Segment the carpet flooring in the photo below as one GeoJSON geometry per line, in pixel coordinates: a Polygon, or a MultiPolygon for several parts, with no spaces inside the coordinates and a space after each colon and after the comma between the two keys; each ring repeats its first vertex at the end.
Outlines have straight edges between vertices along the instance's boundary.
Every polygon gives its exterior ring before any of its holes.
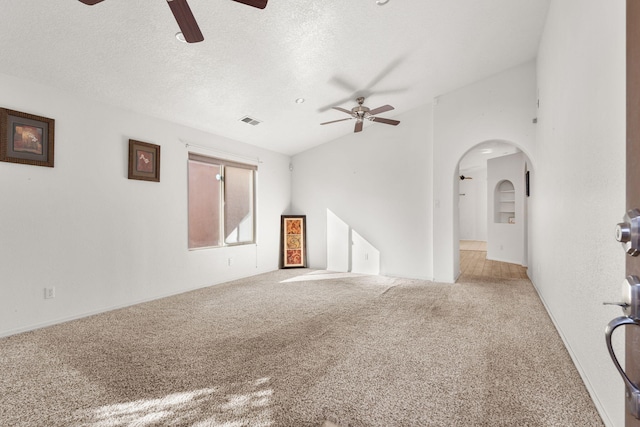
{"type": "Polygon", "coordinates": [[[528,279],[496,280],[478,279],[452,285],[424,281],[301,270],[282,270],[0,339],[0,426],[75,426],[98,427],[141,426],[341,426],[603,426],[574,365],[528,279]]]}

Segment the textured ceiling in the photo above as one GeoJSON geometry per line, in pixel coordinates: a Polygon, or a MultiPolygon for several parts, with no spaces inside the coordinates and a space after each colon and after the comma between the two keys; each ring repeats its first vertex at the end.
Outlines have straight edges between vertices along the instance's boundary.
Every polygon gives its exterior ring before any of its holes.
{"type": "MultiPolygon", "coordinates": [[[[173,37],[179,29],[165,0],[108,0],[91,7],[74,0],[2,0],[2,25],[0,29],[0,73],[23,77],[117,106],[144,113],[289,155],[353,132],[352,120],[320,127],[319,123],[348,117],[343,113],[328,108],[334,104],[350,110],[359,94],[367,97],[365,103],[370,109],[389,103],[397,109],[380,115],[388,118],[430,102],[432,98],[534,58],[550,0],[391,0],[381,7],[373,0],[271,0],[264,11],[227,0],[190,0],[189,4],[206,39],[200,44],[182,44],[173,37]],[[246,114],[263,121],[259,126],[251,126],[239,121],[246,114]],[[302,104],[294,103],[299,96],[307,100],[302,104]]],[[[366,122],[362,137],[384,125],[366,122]]]]}

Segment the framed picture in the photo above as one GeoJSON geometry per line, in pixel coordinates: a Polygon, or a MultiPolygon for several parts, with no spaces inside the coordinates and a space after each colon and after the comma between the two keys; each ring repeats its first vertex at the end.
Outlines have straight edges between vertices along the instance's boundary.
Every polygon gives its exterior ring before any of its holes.
{"type": "Polygon", "coordinates": [[[54,167],[54,145],[55,123],[53,119],[7,109],[0,108],[0,161],[50,167],[54,167]]]}
{"type": "Polygon", "coordinates": [[[160,182],[160,147],[161,146],[129,139],[129,161],[128,178],[131,179],[160,182]]]}
{"type": "Polygon", "coordinates": [[[306,267],[307,262],[306,257],[306,215],[281,215],[281,268],[287,268],[306,267]]]}

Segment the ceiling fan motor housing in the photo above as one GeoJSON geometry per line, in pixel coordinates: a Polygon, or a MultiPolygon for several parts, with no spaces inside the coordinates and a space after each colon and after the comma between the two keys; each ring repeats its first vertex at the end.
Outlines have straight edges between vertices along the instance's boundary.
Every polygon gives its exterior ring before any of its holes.
{"type": "Polygon", "coordinates": [[[372,110],[363,105],[365,97],[358,97],[356,100],[358,105],[350,110],[347,110],[341,107],[332,107],[332,108],[350,115],[351,119],[341,119],[323,123],[320,124],[323,125],[352,119],[356,119],[356,124],[354,132],[358,132],[362,131],[363,125],[363,121],[366,119],[370,121],[374,121],[394,126],[399,124],[400,121],[377,117],[376,115],[383,112],[389,111],[394,109],[391,105],[385,105],[372,110]]]}
{"type": "MultiPolygon", "coordinates": [[[[354,117],[355,118],[359,121],[361,121],[365,119],[369,119],[369,114],[370,108],[363,106],[359,101],[359,105],[351,110],[354,117]]],[[[360,99],[358,100],[362,99],[364,98],[358,98],[360,99]]]]}

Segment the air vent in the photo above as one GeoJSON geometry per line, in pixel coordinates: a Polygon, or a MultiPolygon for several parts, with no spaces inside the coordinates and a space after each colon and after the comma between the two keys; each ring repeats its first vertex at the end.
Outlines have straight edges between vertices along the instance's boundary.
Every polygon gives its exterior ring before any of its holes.
{"type": "Polygon", "coordinates": [[[261,123],[261,121],[256,119],[249,116],[246,116],[240,119],[240,121],[241,121],[251,125],[255,126],[261,123]]]}

